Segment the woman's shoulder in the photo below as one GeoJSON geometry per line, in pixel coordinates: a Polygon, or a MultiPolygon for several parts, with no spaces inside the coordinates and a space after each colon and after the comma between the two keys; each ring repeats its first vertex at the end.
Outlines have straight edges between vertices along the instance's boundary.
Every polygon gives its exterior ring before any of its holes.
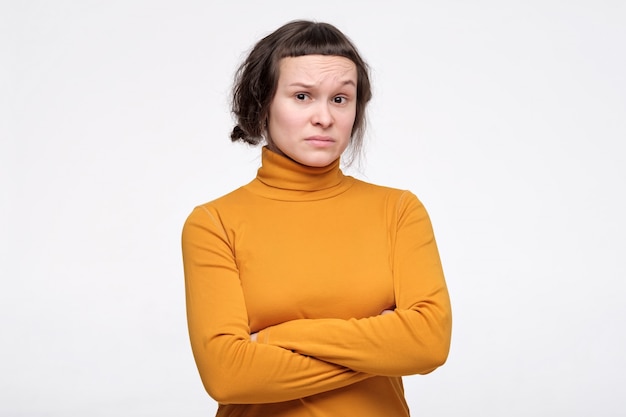
{"type": "Polygon", "coordinates": [[[370,195],[384,196],[387,198],[395,198],[399,200],[406,199],[417,199],[417,196],[411,190],[387,185],[383,185],[354,178],[354,191],[366,193],[370,195]]]}
{"type": "Polygon", "coordinates": [[[385,206],[398,212],[416,211],[425,211],[426,209],[418,196],[413,190],[386,185],[379,184],[358,179],[354,179],[353,191],[367,201],[362,202],[363,204],[368,203],[376,204],[376,202],[385,206]]]}
{"type": "Polygon", "coordinates": [[[244,202],[251,197],[250,193],[247,191],[245,186],[241,186],[231,191],[213,198],[214,199],[206,199],[204,202],[197,204],[197,207],[213,207],[218,208],[223,207],[227,207],[240,204],[244,202]]]}
{"type": "Polygon", "coordinates": [[[203,202],[199,203],[191,208],[190,218],[199,213],[210,214],[210,213],[217,214],[221,212],[227,212],[235,210],[238,208],[247,206],[250,195],[243,186],[212,199],[208,199],[203,202]]]}

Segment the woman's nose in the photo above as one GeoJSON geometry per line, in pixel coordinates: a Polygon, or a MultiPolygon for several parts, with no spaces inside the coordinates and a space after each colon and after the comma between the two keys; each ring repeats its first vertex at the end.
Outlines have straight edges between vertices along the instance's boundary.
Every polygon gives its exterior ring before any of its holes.
{"type": "Polygon", "coordinates": [[[315,108],[314,113],[312,117],[312,123],[319,126],[323,127],[327,127],[331,125],[333,121],[333,118],[329,102],[320,102],[315,108]]]}

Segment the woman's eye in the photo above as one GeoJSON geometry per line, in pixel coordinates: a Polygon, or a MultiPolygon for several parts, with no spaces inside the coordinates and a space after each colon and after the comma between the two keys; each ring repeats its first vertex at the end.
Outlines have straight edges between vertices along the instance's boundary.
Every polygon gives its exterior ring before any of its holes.
{"type": "Polygon", "coordinates": [[[306,99],[307,98],[306,94],[302,93],[298,93],[297,95],[296,93],[296,99],[302,101],[306,99]]]}
{"type": "Polygon", "coordinates": [[[347,98],[346,97],[338,96],[336,97],[334,97],[333,102],[337,104],[345,104],[347,100],[347,98]]]}

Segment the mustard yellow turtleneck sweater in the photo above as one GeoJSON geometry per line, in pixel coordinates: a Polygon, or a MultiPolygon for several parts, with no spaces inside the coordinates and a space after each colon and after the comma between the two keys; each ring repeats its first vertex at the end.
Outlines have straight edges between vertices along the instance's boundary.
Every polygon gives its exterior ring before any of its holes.
{"type": "Polygon", "coordinates": [[[262,164],[254,181],[220,198],[195,208],[184,225],[182,240],[189,333],[193,352],[205,389],[219,404],[218,416],[245,416],[396,417],[409,415],[403,392],[401,375],[426,374],[446,362],[451,336],[451,313],[448,293],[429,217],[421,202],[411,192],[373,185],[342,174],[338,161],[325,168],[305,167],[263,147],[262,164]],[[250,333],[259,332],[257,342],[250,341],[250,333]],[[381,315],[384,309],[395,309],[394,313],[381,315]]]}

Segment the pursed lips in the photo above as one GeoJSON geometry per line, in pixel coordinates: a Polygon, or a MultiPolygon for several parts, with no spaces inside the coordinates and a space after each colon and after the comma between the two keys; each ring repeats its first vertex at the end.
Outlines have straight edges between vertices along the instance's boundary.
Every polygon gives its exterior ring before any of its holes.
{"type": "Polygon", "coordinates": [[[318,142],[334,142],[334,139],[330,137],[326,136],[313,136],[306,138],[305,141],[318,142]]]}

